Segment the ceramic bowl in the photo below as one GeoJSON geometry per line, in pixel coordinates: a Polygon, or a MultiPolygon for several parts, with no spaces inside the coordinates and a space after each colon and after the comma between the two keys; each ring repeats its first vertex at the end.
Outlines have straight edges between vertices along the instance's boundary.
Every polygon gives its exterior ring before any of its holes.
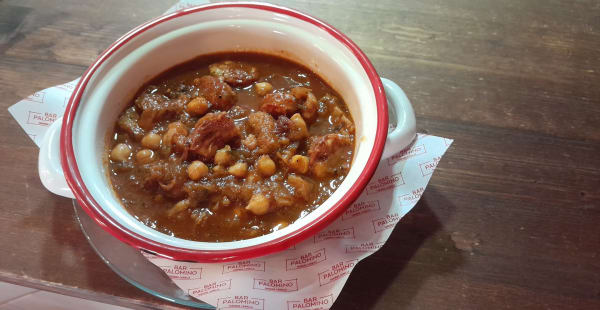
{"type": "Polygon", "coordinates": [[[292,9],[267,4],[238,2],[213,4],[187,9],[154,19],[134,29],[112,44],[88,69],[80,79],[69,101],[62,122],[57,122],[49,129],[40,157],[40,174],[45,185],[55,193],[75,197],[87,213],[108,232],[129,245],[172,259],[200,262],[219,262],[251,258],[283,250],[321,230],[338,217],[361,193],[373,174],[383,156],[390,155],[406,147],[415,136],[415,122],[414,113],[407,98],[398,86],[389,80],[381,79],[365,54],[344,34],[322,21],[292,9]],[[270,234],[243,241],[214,243],[189,241],[161,233],[141,223],[126,211],[114,193],[108,178],[104,161],[105,138],[120,113],[143,84],[167,69],[201,55],[225,51],[255,51],[281,56],[305,65],[324,79],[343,97],[354,119],[356,128],[356,143],[352,165],[347,177],[331,197],[314,211],[285,228],[270,234]],[[388,103],[392,109],[395,128],[388,133],[388,103]]]}

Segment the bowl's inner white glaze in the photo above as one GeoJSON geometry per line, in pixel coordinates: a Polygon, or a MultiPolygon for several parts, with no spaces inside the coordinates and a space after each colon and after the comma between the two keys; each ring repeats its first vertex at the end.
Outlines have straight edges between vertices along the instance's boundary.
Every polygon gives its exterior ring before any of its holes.
{"type": "Polygon", "coordinates": [[[163,243],[183,248],[203,250],[220,250],[246,247],[266,242],[285,235],[302,226],[309,225],[342,197],[355,182],[362,171],[371,153],[374,144],[377,112],[373,90],[365,71],[349,49],[326,32],[318,27],[298,19],[257,9],[243,8],[223,8],[193,13],[164,22],[141,33],[114,53],[94,74],[83,95],[73,126],[73,142],[77,164],[84,182],[92,196],[113,219],[133,232],[163,243]],[[326,202],[310,214],[282,230],[263,236],[248,240],[218,243],[196,242],[177,238],[161,233],[146,226],[137,220],[126,211],[116,197],[107,178],[104,158],[106,135],[113,127],[119,114],[130,101],[140,86],[162,72],[178,64],[202,55],[222,51],[258,51],[283,56],[303,64],[326,80],[346,101],[356,125],[356,145],[353,164],[345,180],[326,202]]]}

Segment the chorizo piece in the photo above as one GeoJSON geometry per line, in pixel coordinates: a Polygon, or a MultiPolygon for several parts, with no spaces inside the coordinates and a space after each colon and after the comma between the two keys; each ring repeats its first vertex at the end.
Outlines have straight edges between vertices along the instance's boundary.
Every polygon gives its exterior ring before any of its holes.
{"type": "Polygon", "coordinates": [[[228,60],[216,63],[209,66],[209,70],[211,75],[215,77],[219,78],[232,86],[237,87],[244,87],[250,85],[258,79],[259,75],[258,71],[255,67],[243,62],[233,61],[228,60]]]}
{"type": "Polygon", "coordinates": [[[228,84],[213,76],[203,76],[193,80],[193,84],[198,88],[199,94],[207,100],[211,104],[211,108],[223,111],[229,110],[237,100],[236,94],[228,84]]]}
{"type": "Polygon", "coordinates": [[[204,161],[212,162],[216,151],[228,144],[234,144],[238,142],[240,138],[239,132],[233,121],[229,118],[227,116],[225,112],[221,112],[217,113],[208,113],[197,121],[190,135],[190,146],[189,151],[194,154],[199,158],[204,161]]]}

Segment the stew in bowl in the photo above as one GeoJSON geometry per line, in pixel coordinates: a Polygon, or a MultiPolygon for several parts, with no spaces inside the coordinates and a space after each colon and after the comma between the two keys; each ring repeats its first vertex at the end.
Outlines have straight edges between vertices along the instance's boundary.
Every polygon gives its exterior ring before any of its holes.
{"type": "Polygon", "coordinates": [[[309,213],[325,201],[344,179],[350,168],[354,147],[354,123],[346,105],[340,96],[317,75],[305,67],[290,60],[266,54],[233,52],[205,55],[170,69],[153,79],[143,87],[120,115],[109,137],[106,153],[110,180],[116,194],[129,213],[148,226],[169,235],[190,240],[216,242],[241,240],[260,236],[283,228],[309,213]]]}

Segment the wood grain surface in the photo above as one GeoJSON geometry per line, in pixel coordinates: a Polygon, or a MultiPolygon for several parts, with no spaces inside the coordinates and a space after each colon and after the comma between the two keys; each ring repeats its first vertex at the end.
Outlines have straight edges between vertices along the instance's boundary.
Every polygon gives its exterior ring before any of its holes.
{"type": "MultiPolygon", "coordinates": [[[[417,207],[399,223],[385,247],[358,265],[332,309],[600,309],[600,2],[591,0],[566,1],[550,0],[446,0],[362,1],[288,0],[275,3],[296,8],[329,22],[355,41],[371,59],[381,76],[392,79],[403,87],[414,105],[420,132],[456,139],[439,166],[417,207]]],[[[77,78],[104,48],[128,30],[167,9],[174,1],[154,1],[0,0],[0,146],[0,280],[135,308],[180,308],[148,295],[118,278],[93,252],[75,223],[70,200],[49,194],[42,186],[37,175],[37,148],[9,114],[6,108],[35,91],[77,78]]]]}

